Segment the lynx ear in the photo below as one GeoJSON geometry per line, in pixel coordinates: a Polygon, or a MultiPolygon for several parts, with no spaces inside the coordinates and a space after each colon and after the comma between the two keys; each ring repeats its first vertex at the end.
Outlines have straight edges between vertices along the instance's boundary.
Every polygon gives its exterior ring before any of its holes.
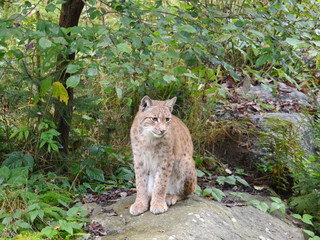
{"type": "Polygon", "coordinates": [[[173,106],[174,106],[177,99],[177,97],[175,97],[169,100],[167,100],[167,106],[172,113],[173,110],[173,106]]]}
{"type": "Polygon", "coordinates": [[[142,112],[151,107],[152,105],[152,101],[148,96],[144,96],[141,101],[140,108],[142,112]]]}

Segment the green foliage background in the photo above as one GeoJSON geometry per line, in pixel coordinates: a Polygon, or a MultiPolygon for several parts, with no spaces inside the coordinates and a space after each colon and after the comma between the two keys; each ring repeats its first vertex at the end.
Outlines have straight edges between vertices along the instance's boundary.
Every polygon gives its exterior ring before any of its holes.
{"type": "MultiPolygon", "coordinates": [[[[50,178],[42,169],[66,177],[58,185],[69,191],[87,190],[100,191],[106,185],[131,187],[134,179],[129,146],[129,128],[142,96],[147,95],[153,98],[164,99],[178,95],[178,105],[174,113],[183,119],[190,128],[195,145],[196,154],[203,157],[207,154],[204,147],[210,140],[213,129],[206,124],[206,119],[225,102],[229,95],[228,90],[223,84],[230,80],[236,85],[255,82],[267,88],[276,88],[278,82],[285,82],[300,89],[307,89],[314,97],[318,91],[318,72],[320,57],[319,1],[290,0],[268,1],[242,0],[234,1],[213,0],[199,1],[147,1],[139,0],[117,1],[90,0],[85,2],[78,26],[67,28],[59,27],[59,16],[63,0],[27,1],[0,1],[0,103],[0,162],[12,171],[18,168],[28,168],[28,173],[39,172],[50,178]],[[63,154],[58,124],[55,120],[54,113],[57,109],[57,100],[72,107],[72,118],[68,154],[63,154]],[[70,60],[63,69],[59,69],[58,55],[66,59],[69,54],[75,54],[75,60],[70,60]],[[58,81],[63,74],[70,74],[65,85],[58,81]],[[73,98],[67,93],[67,88],[75,90],[73,98]]],[[[319,193],[314,191],[319,183],[318,160],[316,155],[312,164],[303,165],[300,170],[294,172],[296,196],[293,205],[301,212],[308,209],[300,203],[305,196],[313,195],[312,206],[319,210],[319,193]],[[311,184],[306,190],[304,181],[311,184]]],[[[13,185],[16,190],[27,185],[24,180],[29,177],[23,176],[19,186],[13,185]]],[[[296,158],[284,158],[283,164],[296,158]]],[[[311,210],[319,221],[320,214],[311,210]]],[[[5,186],[3,191],[14,191],[5,186]]],[[[11,180],[10,175],[3,182],[11,180]]],[[[64,232],[71,233],[70,227],[64,232]]],[[[316,113],[319,107],[315,105],[316,113]]]]}

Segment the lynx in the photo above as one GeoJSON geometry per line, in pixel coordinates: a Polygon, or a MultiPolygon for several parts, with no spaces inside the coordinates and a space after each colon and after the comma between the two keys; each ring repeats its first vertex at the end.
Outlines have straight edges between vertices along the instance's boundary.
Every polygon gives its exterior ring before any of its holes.
{"type": "Polygon", "coordinates": [[[130,208],[131,215],[138,215],[148,210],[150,204],[150,211],[154,214],[160,214],[166,212],[169,206],[173,205],[178,201],[184,199],[195,191],[197,184],[197,177],[193,155],[193,146],[190,132],[183,122],[177,117],[171,114],[174,105],[176,101],[176,97],[166,101],[161,101],[153,100],[146,96],[141,100],[138,112],[132,125],[130,133],[134,162],[137,194],[135,202],[130,208]]]}

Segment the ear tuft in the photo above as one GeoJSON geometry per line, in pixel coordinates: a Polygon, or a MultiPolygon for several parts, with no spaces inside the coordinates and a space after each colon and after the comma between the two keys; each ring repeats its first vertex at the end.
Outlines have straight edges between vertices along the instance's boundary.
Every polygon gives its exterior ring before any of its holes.
{"type": "Polygon", "coordinates": [[[148,96],[144,96],[141,101],[140,108],[142,112],[151,107],[152,105],[152,101],[148,96]]]}
{"type": "Polygon", "coordinates": [[[173,110],[173,106],[174,106],[177,99],[176,95],[175,97],[169,100],[167,100],[167,106],[172,113],[173,110]]]}

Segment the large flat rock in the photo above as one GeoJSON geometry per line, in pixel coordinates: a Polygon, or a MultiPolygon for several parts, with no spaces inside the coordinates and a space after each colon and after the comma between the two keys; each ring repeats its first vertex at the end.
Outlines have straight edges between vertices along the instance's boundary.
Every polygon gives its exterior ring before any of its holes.
{"type": "Polygon", "coordinates": [[[237,206],[231,207],[219,202],[207,200],[196,196],[192,196],[186,200],[178,202],[176,205],[169,208],[168,212],[158,215],[147,212],[139,216],[131,216],[129,212],[128,206],[134,203],[135,196],[131,196],[120,200],[113,205],[103,208],[94,203],[88,204],[89,211],[92,211],[91,221],[95,221],[102,224],[108,235],[101,238],[105,240],[125,240],[165,240],[172,240],[176,239],[183,240],[252,240],[265,240],[269,239],[280,240],[304,240],[302,230],[291,224],[284,216],[282,219],[261,211],[251,206],[237,206]],[[116,216],[107,216],[112,208],[118,215],[116,216]]]}

